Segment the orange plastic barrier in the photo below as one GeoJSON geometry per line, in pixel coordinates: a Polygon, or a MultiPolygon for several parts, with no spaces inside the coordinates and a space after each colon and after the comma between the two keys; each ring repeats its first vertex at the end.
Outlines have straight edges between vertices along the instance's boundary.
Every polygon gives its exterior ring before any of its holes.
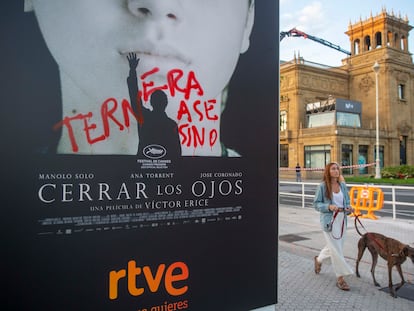
{"type": "Polygon", "coordinates": [[[355,186],[350,189],[350,203],[355,212],[350,215],[354,217],[358,215],[363,218],[369,218],[375,220],[379,218],[373,213],[376,211],[382,209],[384,201],[384,195],[381,189],[377,187],[369,186],[363,186],[357,187],[355,186]],[[362,214],[361,211],[366,211],[366,214],[362,214]]]}

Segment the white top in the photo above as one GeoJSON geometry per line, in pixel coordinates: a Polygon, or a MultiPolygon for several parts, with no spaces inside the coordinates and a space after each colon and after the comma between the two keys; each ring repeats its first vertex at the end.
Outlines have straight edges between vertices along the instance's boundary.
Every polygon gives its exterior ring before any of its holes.
{"type": "Polygon", "coordinates": [[[344,206],[344,196],[341,190],[337,193],[333,192],[333,194],[332,203],[337,206],[343,208],[344,206]]]}

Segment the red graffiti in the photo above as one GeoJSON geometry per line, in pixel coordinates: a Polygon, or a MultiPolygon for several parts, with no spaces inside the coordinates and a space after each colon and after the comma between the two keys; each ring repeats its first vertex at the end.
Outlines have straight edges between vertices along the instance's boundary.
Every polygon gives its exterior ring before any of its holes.
{"type": "MultiPolygon", "coordinates": [[[[162,85],[156,85],[150,77],[160,71],[158,67],[140,76],[142,87],[137,96],[147,102],[152,93],[157,90],[167,90],[172,98],[179,93],[184,95],[184,100],[181,101],[177,114],[177,118],[179,121],[183,119],[188,122],[179,126],[179,133],[181,137],[181,144],[183,145],[196,147],[205,145],[207,136],[208,145],[213,146],[218,137],[217,130],[211,130],[207,133],[204,127],[200,128],[192,123],[193,119],[201,121],[206,120],[210,120],[214,121],[218,120],[218,116],[211,113],[217,100],[210,100],[204,101],[196,100],[188,106],[186,101],[193,97],[203,96],[204,92],[193,71],[191,71],[185,76],[183,71],[179,69],[173,69],[167,73],[167,83],[162,85]]],[[[83,138],[91,145],[108,139],[111,135],[111,125],[115,126],[114,128],[120,131],[130,127],[132,118],[142,123],[141,115],[136,115],[128,100],[122,98],[121,106],[115,98],[108,98],[101,104],[100,115],[97,119],[101,124],[92,122],[94,115],[91,111],[85,114],[80,113],[72,117],[66,116],[54,126],[55,129],[66,128],[73,152],[79,152],[78,141],[83,138]],[[85,137],[76,137],[74,133],[74,127],[81,127],[85,137]],[[114,113],[121,110],[121,117],[117,118],[114,113]],[[102,129],[100,133],[96,134],[98,128],[102,129]]]]}
{"type": "Polygon", "coordinates": [[[196,91],[197,96],[202,96],[204,92],[201,86],[195,76],[194,72],[192,71],[189,72],[187,78],[183,80],[184,72],[180,69],[173,69],[167,73],[167,80],[168,84],[161,85],[155,86],[153,81],[145,81],[146,78],[158,72],[160,68],[154,68],[154,69],[145,73],[140,77],[143,82],[142,83],[143,89],[140,93],[144,101],[148,101],[149,98],[152,93],[157,90],[169,90],[171,96],[174,97],[176,93],[180,93],[184,94],[184,99],[189,99],[192,91],[196,91]],[[180,82],[184,80],[184,86],[180,86],[180,82]]]}
{"type": "MultiPolygon", "coordinates": [[[[216,114],[210,115],[211,110],[213,110],[216,103],[216,99],[212,100],[204,101],[202,107],[200,107],[202,101],[198,100],[194,101],[190,108],[184,100],[180,101],[180,106],[178,112],[177,118],[180,122],[185,116],[188,123],[182,124],[178,128],[180,136],[182,137],[181,144],[189,147],[191,146],[197,147],[198,145],[203,146],[205,142],[206,129],[203,127],[199,128],[194,125],[190,125],[193,121],[192,117],[194,114],[198,116],[198,121],[203,121],[205,118],[212,121],[218,120],[218,116],[216,114]]],[[[209,137],[208,141],[210,148],[214,145],[218,137],[217,130],[213,129],[207,133],[209,137]]]]}

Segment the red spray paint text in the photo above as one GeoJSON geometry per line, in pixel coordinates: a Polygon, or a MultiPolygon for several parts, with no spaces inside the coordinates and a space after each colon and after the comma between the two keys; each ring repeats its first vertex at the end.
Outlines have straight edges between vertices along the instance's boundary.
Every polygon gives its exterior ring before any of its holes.
{"type": "MultiPolygon", "coordinates": [[[[181,99],[177,114],[178,122],[185,119],[186,123],[181,123],[178,129],[181,139],[181,144],[190,147],[204,146],[206,143],[206,136],[210,148],[216,143],[218,136],[216,129],[210,130],[208,134],[203,126],[200,128],[192,123],[195,116],[199,121],[208,120],[218,121],[218,114],[211,113],[217,100],[209,100],[202,102],[198,99],[191,103],[190,99],[192,92],[197,96],[201,96],[205,93],[196,78],[194,72],[190,71],[185,78],[184,73],[181,69],[173,69],[167,73],[167,84],[161,85],[157,85],[151,80],[151,76],[159,71],[158,67],[141,75],[142,88],[137,96],[147,102],[153,92],[160,89],[168,91],[172,98],[178,93],[183,93],[185,101],[181,99]]],[[[94,134],[98,126],[91,120],[94,116],[92,112],[84,113],[80,113],[71,117],[66,116],[58,123],[53,127],[57,129],[62,127],[66,128],[73,152],[79,152],[78,139],[86,139],[90,145],[109,139],[111,135],[110,123],[115,124],[120,131],[130,127],[130,117],[135,118],[137,121],[142,122],[133,110],[129,101],[123,98],[119,106],[117,99],[113,98],[108,98],[101,105],[100,116],[103,132],[99,135],[94,134]],[[74,127],[79,125],[79,121],[83,127],[84,137],[80,138],[75,136],[74,127]],[[122,113],[122,119],[118,119],[114,114],[120,109],[122,113]]]]}

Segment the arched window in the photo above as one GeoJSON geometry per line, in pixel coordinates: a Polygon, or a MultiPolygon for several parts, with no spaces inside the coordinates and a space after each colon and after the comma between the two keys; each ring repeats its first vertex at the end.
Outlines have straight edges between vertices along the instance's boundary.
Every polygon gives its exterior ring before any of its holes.
{"type": "Polygon", "coordinates": [[[388,47],[392,47],[393,46],[392,44],[393,40],[392,39],[393,35],[391,31],[388,31],[387,36],[387,45],[388,47]]]}
{"type": "Polygon", "coordinates": [[[353,52],[354,50],[354,55],[358,55],[360,52],[360,41],[361,40],[357,39],[354,41],[353,52]]]}
{"type": "Polygon", "coordinates": [[[382,47],[382,36],[381,32],[376,32],[375,35],[375,48],[382,47]]]}
{"type": "Polygon", "coordinates": [[[364,41],[364,50],[367,51],[371,50],[371,41],[370,36],[365,36],[364,41]]]}

